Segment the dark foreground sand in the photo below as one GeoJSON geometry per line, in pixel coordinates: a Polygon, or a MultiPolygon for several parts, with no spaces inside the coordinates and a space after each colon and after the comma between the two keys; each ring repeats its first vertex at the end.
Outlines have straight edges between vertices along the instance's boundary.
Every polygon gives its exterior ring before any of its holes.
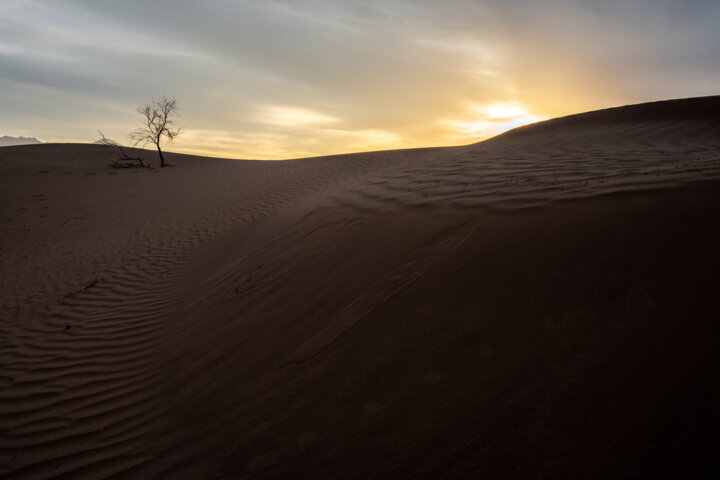
{"type": "Polygon", "coordinates": [[[464,147],[383,152],[276,162],[254,162],[171,156],[172,168],[149,170],[108,168],[113,152],[99,145],[47,145],[0,148],[0,477],[11,479],[88,478],[720,478],[720,351],[720,96],[598,111],[522,128],[486,142],[464,147]]]}

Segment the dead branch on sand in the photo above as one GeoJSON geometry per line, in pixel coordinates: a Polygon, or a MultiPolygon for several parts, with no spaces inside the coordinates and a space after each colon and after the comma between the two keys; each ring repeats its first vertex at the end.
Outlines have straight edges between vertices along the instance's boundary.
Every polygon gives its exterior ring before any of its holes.
{"type": "Polygon", "coordinates": [[[150,168],[151,163],[144,164],[142,157],[133,157],[129,156],[122,146],[116,142],[107,138],[99,129],[98,132],[100,138],[97,143],[103,145],[116,148],[118,156],[111,165],[112,168],[150,168]]]}

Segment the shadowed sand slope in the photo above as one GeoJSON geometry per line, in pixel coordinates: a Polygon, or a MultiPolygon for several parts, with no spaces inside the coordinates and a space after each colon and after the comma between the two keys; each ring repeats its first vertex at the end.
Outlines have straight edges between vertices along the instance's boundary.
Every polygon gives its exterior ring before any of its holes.
{"type": "Polygon", "coordinates": [[[720,286],[720,128],[718,96],[624,107],[568,117],[517,129],[486,142],[463,147],[391,151],[273,162],[227,160],[168,155],[172,168],[150,170],[110,168],[113,151],[104,146],[51,145],[0,148],[0,476],[13,479],[74,478],[712,478],[720,475],[714,444],[720,443],[720,357],[716,348],[720,286]]]}

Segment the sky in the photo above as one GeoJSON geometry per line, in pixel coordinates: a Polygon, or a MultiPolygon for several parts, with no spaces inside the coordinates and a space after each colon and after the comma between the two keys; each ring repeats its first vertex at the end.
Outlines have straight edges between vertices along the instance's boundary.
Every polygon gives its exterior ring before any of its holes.
{"type": "Polygon", "coordinates": [[[31,136],[50,142],[92,142],[98,138],[97,129],[122,144],[142,120],[135,109],[163,95],[176,97],[183,133],[168,149],[180,152],[235,158],[279,159],[397,148],[470,144],[526,123],[579,112],[646,101],[720,94],[720,0],[297,0],[0,0],[0,135],[31,136]]]}

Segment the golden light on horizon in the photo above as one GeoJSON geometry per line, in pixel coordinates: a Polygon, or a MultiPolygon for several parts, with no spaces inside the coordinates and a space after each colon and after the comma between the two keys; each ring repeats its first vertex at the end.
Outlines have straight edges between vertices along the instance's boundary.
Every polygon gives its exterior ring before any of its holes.
{"type": "Polygon", "coordinates": [[[301,124],[292,126],[282,127],[261,134],[238,131],[224,131],[187,129],[182,137],[168,147],[168,151],[176,151],[196,155],[243,159],[268,160],[278,160],[327,155],[391,149],[409,147],[403,138],[392,132],[376,129],[348,130],[301,124]]]}

